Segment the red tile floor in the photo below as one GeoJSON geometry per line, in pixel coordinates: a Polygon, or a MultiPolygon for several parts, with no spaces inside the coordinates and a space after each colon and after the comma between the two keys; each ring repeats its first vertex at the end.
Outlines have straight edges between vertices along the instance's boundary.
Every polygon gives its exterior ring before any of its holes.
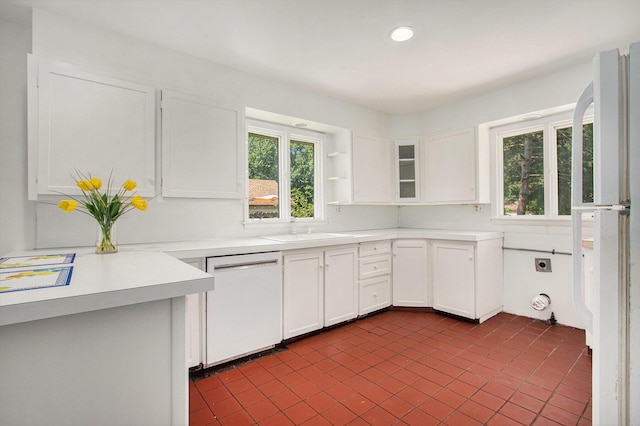
{"type": "Polygon", "coordinates": [[[468,425],[512,425],[516,424],[555,425],[591,425],[591,359],[584,342],[584,331],[503,313],[478,325],[431,312],[401,311],[391,310],[286,344],[286,349],[240,364],[190,380],[190,425],[468,425]]]}

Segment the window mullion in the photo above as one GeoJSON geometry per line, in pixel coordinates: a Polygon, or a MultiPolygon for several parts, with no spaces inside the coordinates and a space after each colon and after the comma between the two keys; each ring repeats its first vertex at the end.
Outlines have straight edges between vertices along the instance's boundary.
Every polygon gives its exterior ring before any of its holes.
{"type": "Polygon", "coordinates": [[[290,170],[290,138],[288,134],[282,136],[280,155],[280,169],[281,191],[280,197],[281,219],[288,222],[292,217],[291,208],[291,193],[290,170]]]}
{"type": "Polygon", "coordinates": [[[557,159],[556,128],[553,124],[549,124],[544,133],[545,153],[545,216],[554,217],[558,215],[558,186],[557,182],[558,180],[557,159]]]}

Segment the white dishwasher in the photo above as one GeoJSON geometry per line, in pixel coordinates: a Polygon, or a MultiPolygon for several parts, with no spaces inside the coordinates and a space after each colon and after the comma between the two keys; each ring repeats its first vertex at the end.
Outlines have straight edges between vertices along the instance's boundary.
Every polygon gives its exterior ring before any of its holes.
{"type": "Polygon", "coordinates": [[[207,272],[215,277],[216,290],[207,293],[206,302],[206,366],[215,365],[271,348],[282,341],[282,257],[280,252],[263,253],[213,257],[207,258],[207,272]]]}

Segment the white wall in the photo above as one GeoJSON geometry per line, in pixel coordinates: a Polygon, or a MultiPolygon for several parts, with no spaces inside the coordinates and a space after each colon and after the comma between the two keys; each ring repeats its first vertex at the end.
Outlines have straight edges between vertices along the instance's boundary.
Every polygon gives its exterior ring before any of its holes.
{"type": "MultiPolygon", "coordinates": [[[[257,77],[190,56],[45,12],[36,10],[33,17],[33,53],[55,60],[74,64],[87,71],[153,85],[161,88],[241,101],[249,107],[349,129],[361,135],[384,137],[407,137],[463,127],[573,102],[592,76],[589,62],[528,82],[487,93],[420,114],[391,117],[328,97],[257,77]]],[[[0,253],[22,248],[88,245],[95,243],[95,227],[89,218],[63,213],[54,206],[26,202],[26,53],[30,50],[31,28],[2,21],[0,28],[0,89],[0,141],[3,154],[0,158],[0,201],[0,253]]],[[[492,222],[488,205],[479,212],[470,206],[414,207],[328,206],[329,230],[342,230],[400,226],[451,229],[498,230],[505,232],[505,246],[570,251],[568,226],[533,226],[499,225],[492,222]]],[[[242,225],[243,202],[223,200],[188,200],[155,198],[146,213],[135,212],[124,217],[118,222],[118,239],[120,243],[172,241],[258,234],[259,230],[245,230],[242,225]]],[[[508,312],[535,317],[537,313],[527,305],[530,297],[541,292],[549,293],[558,321],[564,324],[580,326],[570,301],[570,256],[552,255],[553,273],[543,274],[534,272],[533,258],[543,255],[505,250],[505,296],[504,309],[508,312]]]]}
{"type": "MultiPolygon", "coordinates": [[[[470,126],[575,102],[583,89],[591,79],[591,62],[587,62],[547,76],[464,100],[421,114],[401,116],[392,118],[392,136],[397,137],[413,135],[418,136],[440,131],[470,126]]],[[[582,327],[573,307],[571,296],[571,256],[519,251],[504,250],[505,288],[504,311],[535,318],[548,319],[552,309],[559,323],[582,327]],[[551,297],[552,305],[548,311],[539,312],[530,307],[529,300],[538,293],[546,293],[551,297]],[[552,273],[535,272],[535,257],[549,257],[552,262],[552,273]]],[[[460,206],[414,207],[401,207],[399,213],[400,227],[422,227],[448,229],[493,230],[504,232],[504,247],[571,252],[571,231],[568,222],[558,226],[524,225],[505,225],[492,222],[490,205],[484,205],[479,213],[473,206],[460,206]]]]}
{"type": "MultiPolygon", "coordinates": [[[[356,133],[388,137],[389,116],[328,97],[257,77],[191,56],[39,10],[33,10],[33,53],[38,56],[71,64],[85,71],[151,85],[158,88],[168,89],[242,103],[249,107],[352,130],[356,133]]],[[[231,236],[243,236],[288,231],[287,227],[263,229],[244,229],[242,222],[244,204],[242,200],[200,200],[155,198],[145,213],[133,212],[118,220],[118,243],[189,240],[231,236]]],[[[90,219],[76,214],[65,214],[54,206],[38,203],[37,208],[37,247],[55,247],[93,244],[95,240],[95,226],[90,219]]],[[[361,229],[397,226],[397,207],[366,207],[366,220],[363,220],[362,207],[345,206],[338,211],[330,206],[327,210],[329,222],[325,230],[361,229]]]]}
{"type": "Polygon", "coordinates": [[[26,84],[26,55],[30,51],[31,41],[30,27],[0,18],[0,255],[15,248],[33,247],[35,243],[35,204],[27,201],[26,149],[27,129],[26,121],[27,111],[26,84]]]}

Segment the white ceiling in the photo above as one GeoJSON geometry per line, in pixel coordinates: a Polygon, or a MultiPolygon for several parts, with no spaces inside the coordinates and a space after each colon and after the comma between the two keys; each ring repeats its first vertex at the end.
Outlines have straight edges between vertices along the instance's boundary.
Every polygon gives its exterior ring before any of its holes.
{"type": "Polygon", "coordinates": [[[629,42],[640,41],[640,0],[0,0],[0,14],[26,6],[35,7],[72,17],[254,74],[321,92],[375,110],[394,114],[424,111],[455,100],[528,79],[588,60],[598,51],[618,47],[626,51],[629,42]],[[390,30],[399,24],[416,28],[416,37],[405,43],[392,42],[388,36],[390,30]]]}

